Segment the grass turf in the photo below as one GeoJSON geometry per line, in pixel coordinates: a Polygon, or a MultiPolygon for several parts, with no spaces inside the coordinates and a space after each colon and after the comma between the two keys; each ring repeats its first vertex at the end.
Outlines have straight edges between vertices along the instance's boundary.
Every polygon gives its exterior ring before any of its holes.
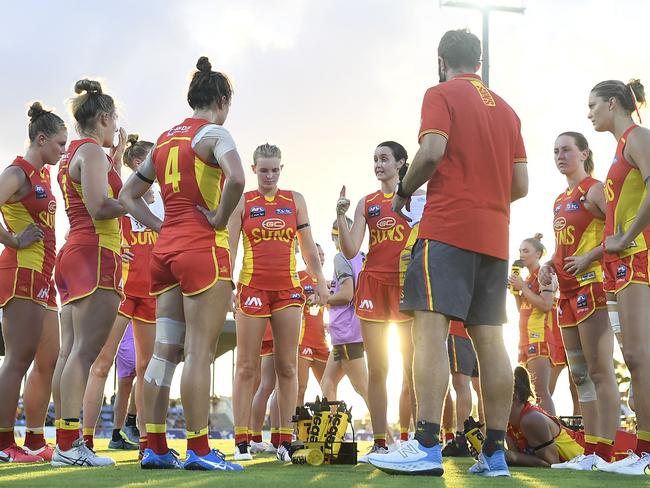
{"type": "MultiPolygon", "coordinates": [[[[23,487],[83,486],[96,487],[135,487],[172,486],[178,488],[209,486],[230,487],[256,487],[288,486],[297,483],[293,488],[326,486],[349,487],[374,487],[421,486],[455,486],[472,487],[491,486],[562,487],[590,487],[619,484],[627,487],[650,486],[650,477],[635,477],[595,472],[578,472],[533,468],[511,468],[512,478],[482,478],[468,474],[467,470],[473,461],[469,459],[444,459],[445,475],[441,478],[393,476],[388,475],[367,465],[347,466],[302,466],[278,463],[273,455],[259,455],[251,462],[244,463],[246,469],[239,473],[156,470],[142,470],[137,461],[137,451],[105,451],[108,440],[98,440],[96,447],[104,454],[112,456],[118,461],[117,466],[106,468],[53,468],[47,464],[28,465],[12,464],[0,464],[0,486],[23,487]]],[[[233,450],[233,441],[211,441],[211,445],[230,455],[233,450]]],[[[184,454],[185,440],[171,440],[169,446],[184,454]]],[[[365,452],[370,443],[361,443],[360,450],[365,452]]]]}

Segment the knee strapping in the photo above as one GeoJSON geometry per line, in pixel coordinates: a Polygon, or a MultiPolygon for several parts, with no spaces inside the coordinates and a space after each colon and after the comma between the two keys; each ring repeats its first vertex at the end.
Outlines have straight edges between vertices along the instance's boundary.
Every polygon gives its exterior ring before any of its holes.
{"type": "Polygon", "coordinates": [[[156,319],[156,335],[155,339],[157,343],[164,344],[177,345],[182,347],[184,345],[186,324],[183,322],[178,321],[165,317],[161,317],[156,319]]]}
{"type": "Polygon", "coordinates": [[[588,367],[585,361],[583,352],[580,350],[566,350],[567,356],[569,360],[569,369],[576,387],[578,398],[580,402],[585,403],[595,401],[597,398],[595,386],[588,373],[588,367]]]}
{"type": "Polygon", "coordinates": [[[617,301],[607,301],[608,311],[609,318],[610,324],[615,334],[619,334],[621,330],[620,323],[619,314],[617,310],[612,308],[617,305],[617,301]]]}
{"type": "Polygon", "coordinates": [[[170,387],[177,364],[159,357],[154,354],[151,359],[144,374],[144,380],[157,386],[170,387]]]}

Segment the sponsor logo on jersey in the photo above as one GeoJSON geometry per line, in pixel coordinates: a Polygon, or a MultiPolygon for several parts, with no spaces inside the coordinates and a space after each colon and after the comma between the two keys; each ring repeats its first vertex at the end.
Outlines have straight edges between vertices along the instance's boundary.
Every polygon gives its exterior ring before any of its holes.
{"type": "Polygon", "coordinates": [[[374,309],[374,305],[371,299],[362,299],[360,303],[359,308],[361,310],[372,310],[374,309]]]}
{"type": "Polygon", "coordinates": [[[265,209],[264,207],[256,206],[252,206],[250,210],[250,217],[253,218],[265,216],[265,209]]]}
{"type": "Polygon", "coordinates": [[[391,216],[387,216],[377,221],[377,228],[382,230],[386,230],[390,229],[394,227],[396,223],[396,219],[391,216]]]}
{"type": "Polygon", "coordinates": [[[175,127],[171,129],[167,132],[167,136],[172,136],[176,134],[181,133],[188,132],[191,128],[191,126],[187,126],[181,125],[175,127]]]}
{"type": "Polygon", "coordinates": [[[622,264],[617,267],[616,277],[617,279],[621,280],[625,279],[625,278],[627,274],[627,266],[623,264],[622,264]]]}
{"type": "Polygon", "coordinates": [[[581,276],[580,279],[582,281],[588,280],[596,278],[596,273],[593,271],[586,273],[581,276]]]}
{"type": "Polygon", "coordinates": [[[570,202],[566,204],[565,209],[567,212],[571,212],[578,211],[580,208],[580,206],[578,202],[570,202]]]}
{"type": "Polygon", "coordinates": [[[560,212],[561,208],[561,204],[557,204],[555,208],[554,209],[554,213],[556,214],[560,212]]]}
{"type": "Polygon", "coordinates": [[[588,296],[585,294],[581,294],[577,296],[577,308],[578,310],[585,309],[588,307],[588,296]]]}
{"type": "Polygon", "coordinates": [[[563,229],[566,225],[566,219],[563,217],[559,217],[554,220],[553,226],[555,231],[559,231],[563,229]]]}
{"type": "Polygon", "coordinates": [[[261,298],[257,297],[247,297],[244,303],[244,306],[254,308],[261,308],[262,304],[262,302],[261,298]]]}
{"type": "Polygon", "coordinates": [[[283,229],[286,225],[285,221],[279,218],[271,218],[264,220],[262,223],[262,227],[267,230],[279,230],[283,229]]]}
{"type": "Polygon", "coordinates": [[[534,333],[531,333],[531,338],[535,339],[539,339],[540,338],[540,334],[536,332],[532,332],[534,333]]]}
{"type": "Polygon", "coordinates": [[[43,300],[47,299],[49,294],[49,287],[45,287],[40,289],[37,295],[37,298],[43,300]]]}
{"type": "Polygon", "coordinates": [[[380,214],[381,209],[379,205],[373,205],[368,208],[368,216],[369,218],[378,217],[380,214]]]}
{"type": "Polygon", "coordinates": [[[38,184],[34,186],[35,195],[37,199],[40,199],[47,198],[47,193],[44,188],[40,185],[39,186],[38,184]]]}
{"type": "Polygon", "coordinates": [[[536,354],[537,352],[537,346],[536,344],[532,344],[528,346],[528,354],[536,354]]]}
{"type": "Polygon", "coordinates": [[[292,215],[293,213],[292,209],[290,208],[277,208],[274,212],[278,215],[292,215]]]}

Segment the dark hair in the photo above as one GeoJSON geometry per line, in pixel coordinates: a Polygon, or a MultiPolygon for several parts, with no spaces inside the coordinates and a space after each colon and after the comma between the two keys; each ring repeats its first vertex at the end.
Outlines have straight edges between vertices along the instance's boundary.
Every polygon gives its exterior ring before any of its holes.
{"type": "Polygon", "coordinates": [[[522,366],[517,366],[514,371],[514,398],[522,404],[528,402],[531,398],[535,399],[535,393],[531,383],[529,374],[526,368],[522,366]]]}
{"type": "Polygon", "coordinates": [[[604,99],[615,98],[628,115],[637,110],[637,105],[646,105],[646,100],[644,87],[639,79],[632,79],[629,83],[625,84],[624,82],[617,80],[611,80],[603,81],[594,86],[592,90],[596,95],[604,99]]]}
{"type": "Polygon", "coordinates": [[[438,48],[438,56],[444,59],[449,66],[454,69],[470,68],[474,68],[479,64],[481,55],[481,47],[479,39],[467,29],[449,30],[441,38],[438,48]]]}
{"type": "Polygon", "coordinates": [[[406,173],[408,167],[408,163],[406,163],[408,156],[406,149],[400,144],[396,142],[392,141],[385,141],[379,144],[378,144],[377,148],[382,147],[386,147],[390,149],[396,161],[404,160],[404,164],[400,167],[399,172],[399,178],[402,179],[406,173]]]}
{"type": "Polygon", "coordinates": [[[538,233],[533,236],[533,237],[525,239],[524,242],[531,244],[537,252],[541,253],[543,256],[546,252],[545,246],[542,244],[541,240],[544,234],[538,233]]]}
{"type": "Polygon", "coordinates": [[[194,109],[208,107],[211,103],[216,102],[218,107],[222,109],[222,96],[230,101],[233,91],[231,83],[227,76],[220,72],[216,72],[212,71],[212,66],[207,57],[203,56],[198,59],[196,66],[197,71],[193,74],[187,94],[187,99],[190,106],[194,109]]]}
{"type": "Polygon", "coordinates": [[[57,115],[50,111],[43,108],[40,102],[36,101],[30,105],[28,112],[29,121],[28,130],[28,134],[30,142],[33,142],[40,133],[48,137],[58,134],[61,130],[66,129],[64,121],[57,115]]]}
{"type": "Polygon", "coordinates": [[[154,145],[152,142],[144,141],[139,141],[139,134],[129,134],[127,140],[126,147],[123,155],[123,159],[126,164],[130,166],[134,159],[144,160],[148,153],[154,145]]]}
{"type": "Polygon", "coordinates": [[[585,136],[581,133],[577,132],[568,131],[562,133],[558,135],[558,138],[562,136],[568,136],[573,138],[574,142],[580,151],[588,150],[588,154],[587,158],[584,162],[584,168],[588,175],[592,175],[595,166],[593,160],[593,153],[589,147],[588,142],[585,136]]]}
{"type": "Polygon", "coordinates": [[[113,98],[109,95],[103,93],[100,82],[86,79],[76,81],[74,89],[77,95],[70,100],[71,110],[80,131],[87,131],[94,128],[98,118],[102,113],[113,114],[115,110],[115,104],[113,98]]]}

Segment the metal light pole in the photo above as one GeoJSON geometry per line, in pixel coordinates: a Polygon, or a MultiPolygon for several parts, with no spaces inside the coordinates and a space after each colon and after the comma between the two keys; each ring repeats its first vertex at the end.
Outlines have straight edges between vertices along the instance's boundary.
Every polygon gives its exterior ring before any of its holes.
{"type": "Polygon", "coordinates": [[[445,6],[478,10],[482,13],[482,79],[485,85],[489,87],[489,19],[491,11],[498,11],[522,14],[525,12],[525,8],[500,5],[495,4],[489,1],[476,1],[440,0],[440,8],[445,6]]]}

